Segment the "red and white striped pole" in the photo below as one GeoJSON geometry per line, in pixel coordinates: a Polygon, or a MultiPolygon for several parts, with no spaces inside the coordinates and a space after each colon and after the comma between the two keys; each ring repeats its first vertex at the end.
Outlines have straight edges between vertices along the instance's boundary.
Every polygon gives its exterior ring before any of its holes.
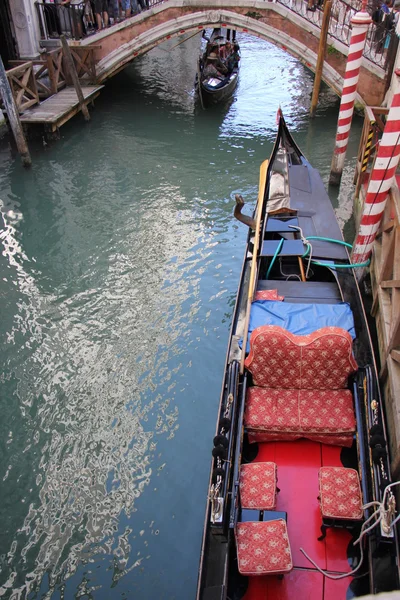
{"type": "Polygon", "coordinates": [[[334,154],[332,160],[330,178],[329,183],[333,185],[339,185],[341,180],[344,164],[352,118],[354,109],[354,105],[362,58],[368,28],[372,20],[366,10],[366,0],[364,0],[361,11],[355,14],[351,20],[352,30],[347,60],[340,106],[334,154]]]}
{"type": "MultiPolygon", "coordinates": [[[[385,207],[389,191],[393,182],[400,157],[400,86],[398,92],[394,94],[384,130],[379,146],[368,186],[358,233],[352,253],[352,263],[363,263],[369,258],[385,207]]],[[[395,72],[400,83],[400,69],[395,72]]]]}

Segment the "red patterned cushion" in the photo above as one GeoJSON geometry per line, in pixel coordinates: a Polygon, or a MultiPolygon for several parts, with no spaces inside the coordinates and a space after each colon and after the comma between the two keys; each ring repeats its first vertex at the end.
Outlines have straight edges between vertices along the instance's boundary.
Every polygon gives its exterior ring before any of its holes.
{"type": "Polygon", "coordinates": [[[250,339],[250,352],[245,361],[246,368],[252,373],[254,385],[264,387],[286,389],[341,389],[346,387],[348,376],[358,369],[352,354],[352,339],[349,333],[343,329],[336,327],[324,327],[306,336],[295,335],[278,326],[264,325],[253,330],[250,339]]]}
{"type": "Polygon", "coordinates": [[[254,300],[265,300],[282,301],[284,300],[284,296],[279,296],[276,289],[273,290],[260,290],[256,291],[254,300]]]}
{"type": "Polygon", "coordinates": [[[354,432],[356,427],[353,405],[352,393],[348,390],[299,390],[299,406],[300,428],[302,432],[325,433],[337,433],[354,432]]]}
{"type": "Polygon", "coordinates": [[[356,470],[342,467],[322,467],[319,471],[319,483],[321,512],[323,517],[351,520],[359,520],[363,519],[362,501],[359,477],[356,470]]]}
{"type": "Polygon", "coordinates": [[[249,431],[279,432],[303,434],[306,438],[309,433],[326,434],[336,434],[351,433],[355,431],[355,421],[352,396],[350,390],[282,390],[254,387],[250,387],[247,392],[244,422],[249,431]]]}
{"type": "Polygon", "coordinates": [[[298,405],[299,390],[284,390],[255,387],[250,387],[247,392],[244,421],[247,428],[252,430],[273,431],[289,431],[298,432],[300,428],[298,405]]]}
{"type": "Polygon", "coordinates": [[[249,443],[261,443],[277,441],[295,441],[302,438],[306,438],[312,441],[324,444],[351,448],[353,441],[353,434],[344,434],[340,435],[334,434],[315,434],[309,433],[305,434],[299,433],[300,434],[292,433],[274,433],[249,431],[248,434],[249,443]]]}
{"type": "Polygon", "coordinates": [[[276,503],[276,491],[277,485],[276,464],[273,462],[262,462],[243,464],[240,470],[240,496],[242,508],[264,510],[274,510],[276,503]]]}
{"type": "Polygon", "coordinates": [[[248,522],[238,523],[236,527],[235,532],[237,547],[238,566],[239,572],[243,575],[261,575],[287,573],[292,570],[293,566],[289,541],[287,533],[286,522],[282,519],[264,522],[248,522]]]}
{"type": "Polygon", "coordinates": [[[293,335],[278,326],[269,326],[267,325],[255,328],[250,336],[250,352],[245,361],[246,368],[252,373],[254,386],[273,388],[295,389],[299,387],[301,372],[301,348],[293,342],[293,335]]]}

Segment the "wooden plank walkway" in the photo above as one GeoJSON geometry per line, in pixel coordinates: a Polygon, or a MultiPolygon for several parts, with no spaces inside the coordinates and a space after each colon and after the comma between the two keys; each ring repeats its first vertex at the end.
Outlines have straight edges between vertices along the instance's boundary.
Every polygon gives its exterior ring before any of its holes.
{"type": "MultiPolygon", "coordinates": [[[[34,124],[45,124],[47,131],[55,131],[81,110],[79,104],[76,92],[73,87],[67,87],[49,98],[41,102],[40,104],[26,110],[19,116],[22,123],[27,125],[34,124]]],[[[86,105],[93,101],[99,95],[100,91],[104,86],[101,85],[97,86],[82,86],[82,91],[86,105]]]]}

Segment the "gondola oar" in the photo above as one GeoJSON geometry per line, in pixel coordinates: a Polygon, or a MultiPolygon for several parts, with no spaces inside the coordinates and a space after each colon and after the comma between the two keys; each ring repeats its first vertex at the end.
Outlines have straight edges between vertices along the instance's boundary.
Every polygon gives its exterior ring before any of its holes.
{"type": "Polygon", "coordinates": [[[170,53],[173,49],[192,38],[194,36],[199,34],[199,31],[196,31],[196,32],[184,39],[179,42],[170,48],[169,49],[163,48],[160,44],[159,48],[164,51],[168,53],[170,53]]]}
{"type": "Polygon", "coordinates": [[[256,215],[256,224],[252,258],[248,291],[248,295],[244,327],[243,336],[242,351],[240,369],[240,373],[243,374],[247,343],[249,323],[250,319],[251,305],[253,300],[257,266],[257,258],[259,245],[262,210],[264,199],[267,172],[269,161],[265,160],[261,165],[260,169],[259,188],[256,215]]]}
{"type": "Polygon", "coordinates": [[[204,106],[202,95],[201,86],[201,74],[200,63],[200,59],[198,59],[197,68],[197,75],[198,93],[202,109],[204,110],[205,107],[204,106]]]}
{"type": "Polygon", "coordinates": [[[199,33],[199,31],[195,31],[195,33],[194,33],[183,40],[179,42],[170,48],[168,51],[170,51],[178,46],[183,43],[187,41],[196,35],[200,34],[199,33]]]}

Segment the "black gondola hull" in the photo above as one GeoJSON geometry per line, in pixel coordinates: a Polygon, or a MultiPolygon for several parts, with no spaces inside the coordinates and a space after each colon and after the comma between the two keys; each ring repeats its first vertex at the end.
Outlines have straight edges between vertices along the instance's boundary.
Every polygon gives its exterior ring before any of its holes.
{"type": "MultiPolygon", "coordinates": [[[[250,300],[256,292],[276,290],[277,296],[292,305],[322,304],[336,305],[348,303],[353,314],[356,339],[353,345],[353,352],[359,368],[355,376],[349,379],[348,387],[352,392],[357,433],[354,437],[352,446],[337,454],[339,464],[356,469],[361,477],[364,503],[382,500],[382,491],[390,482],[389,455],[382,455],[377,463],[370,447],[372,425],[378,427],[386,440],[386,426],[371,338],[359,288],[346,248],[328,239],[343,240],[331,203],[319,175],[305,158],[287,129],[284,119],[280,114],[278,134],[259,192],[260,244],[253,258],[254,248],[257,244],[257,233],[249,231],[231,329],[219,406],[216,434],[229,440],[229,454],[214,452],[210,477],[198,581],[197,600],[223,600],[243,597],[250,580],[238,573],[235,536],[235,527],[241,513],[239,487],[240,465],[253,460],[257,451],[268,457],[267,444],[248,444],[244,418],[247,388],[252,385],[252,377],[241,364],[245,346],[246,313],[250,300]],[[287,232],[291,231],[287,225],[292,217],[301,228],[303,235],[312,240],[312,275],[304,279],[301,270],[287,277],[286,269],[295,267],[302,254],[292,250],[298,243],[293,233],[275,234],[280,228],[287,232]],[[268,244],[276,244],[280,234],[287,249],[278,268],[268,250],[268,244]],[[290,191],[285,198],[285,189],[276,194],[274,176],[280,173],[282,157],[286,159],[285,184],[290,191]],[[252,282],[252,260],[256,267],[256,279],[252,282]],[[276,200],[279,206],[275,214],[272,208],[276,200]],[[242,351],[237,340],[242,336],[242,351]],[[230,424],[225,428],[227,416],[230,424]],[[226,456],[222,462],[218,456],[226,456]]],[[[366,558],[359,573],[366,575],[353,581],[352,590],[355,596],[398,588],[398,543],[395,529],[386,536],[377,525],[368,537],[366,544],[366,558]]],[[[296,565],[287,585],[296,588],[294,580],[297,575],[305,577],[304,568],[309,569],[296,555],[296,565]]],[[[283,442],[284,450],[296,458],[301,469],[301,452],[294,442],[283,442]]],[[[271,590],[265,598],[276,600],[286,597],[280,588],[271,583],[271,590]]],[[[329,446],[324,451],[324,443],[318,443],[317,455],[333,456],[329,446]]],[[[291,499],[288,505],[295,506],[297,490],[286,486],[291,499]]],[[[344,600],[347,592],[342,583],[335,597],[344,600]]],[[[245,598],[251,600],[258,596],[250,589],[245,598]]],[[[288,525],[293,528],[293,517],[288,513],[288,525]]],[[[364,518],[372,514],[372,509],[367,509],[364,518]]],[[[310,472],[305,465],[304,478],[310,472]]],[[[305,545],[309,531],[304,531],[305,545]]],[[[326,597],[321,587],[321,600],[326,597]]],[[[304,516],[310,510],[306,504],[304,516]]]]}

